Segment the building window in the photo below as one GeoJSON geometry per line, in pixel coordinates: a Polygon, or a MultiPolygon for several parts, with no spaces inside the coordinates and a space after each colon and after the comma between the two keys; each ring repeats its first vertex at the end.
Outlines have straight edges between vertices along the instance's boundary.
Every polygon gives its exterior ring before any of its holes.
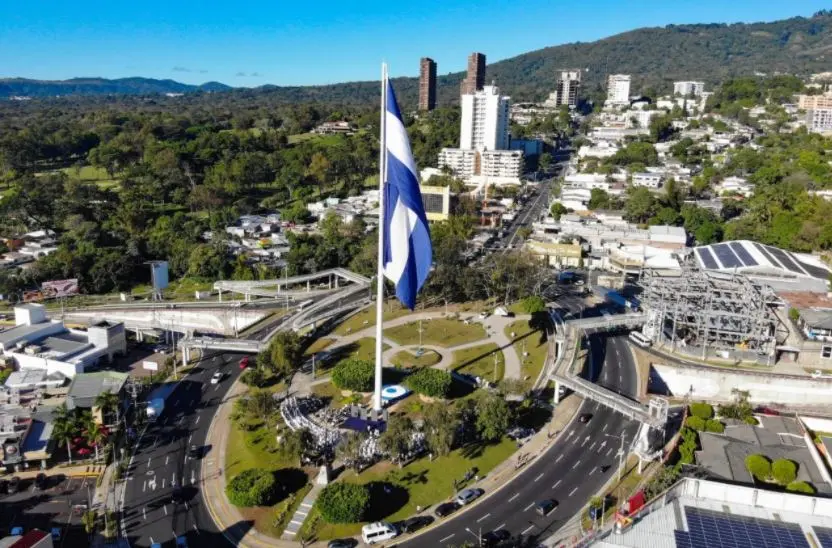
{"type": "Polygon", "coordinates": [[[832,346],[823,346],[821,350],[821,356],[824,358],[832,358],[832,346]]]}

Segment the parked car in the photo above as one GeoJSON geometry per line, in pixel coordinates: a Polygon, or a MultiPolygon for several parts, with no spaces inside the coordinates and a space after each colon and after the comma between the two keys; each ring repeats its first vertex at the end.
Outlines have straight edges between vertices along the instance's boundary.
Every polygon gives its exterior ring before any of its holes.
{"type": "Polygon", "coordinates": [[[483,535],[481,541],[481,546],[496,546],[501,543],[505,542],[511,538],[511,534],[505,529],[501,529],[499,530],[491,531],[483,535]]]}
{"type": "Polygon", "coordinates": [[[211,385],[212,384],[217,384],[221,381],[223,377],[223,373],[219,371],[216,371],[212,376],[210,380],[211,385]]]}
{"type": "Polygon", "coordinates": [[[481,496],[483,490],[477,489],[464,489],[458,493],[455,502],[460,506],[464,506],[472,502],[481,496]]]}
{"type": "Polygon", "coordinates": [[[345,539],[336,539],[332,540],[327,544],[327,548],[355,548],[358,544],[357,540],[350,538],[345,539]]]}
{"type": "Polygon", "coordinates": [[[432,517],[428,516],[417,516],[406,519],[401,525],[402,532],[407,533],[411,533],[429,525],[434,521],[432,517]]]}
{"type": "Polygon", "coordinates": [[[459,509],[460,505],[455,502],[446,502],[438,505],[434,513],[437,517],[442,518],[447,516],[453,513],[459,509]]]}
{"type": "Polygon", "coordinates": [[[538,502],[535,506],[535,510],[539,515],[543,516],[547,515],[558,507],[558,503],[552,499],[545,499],[538,502]]]}
{"type": "Polygon", "coordinates": [[[239,369],[243,370],[247,368],[249,364],[249,358],[250,357],[246,356],[240,360],[239,365],[239,369]]]}

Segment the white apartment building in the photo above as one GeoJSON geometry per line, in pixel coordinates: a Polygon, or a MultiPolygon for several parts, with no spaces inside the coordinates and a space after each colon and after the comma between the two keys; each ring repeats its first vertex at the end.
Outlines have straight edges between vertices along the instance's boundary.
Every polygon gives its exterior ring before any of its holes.
{"type": "Polygon", "coordinates": [[[566,105],[570,108],[575,108],[577,104],[577,100],[581,79],[581,69],[563,70],[558,72],[556,82],[556,90],[552,92],[544,103],[544,106],[555,108],[566,105]]]}
{"type": "Polygon", "coordinates": [[[462,95],[461,99],[462,107],[460,141],[460,148],[468,150],[504,150],[509,148],[510,97],[501,96],[498,88],[494,85],[485,87],[475,93],[462,95]]]}
{"type": "Polygon", "coordinates": [[[608,90],[607,103],[611,105],[629,105],[631,77],[630,75],[618,74],[609,75],[608,82],[608,90]]]}
{"type": "Polygon", "coordinates": [[[806,114],[806,127],[811,132],[825,134],[832,133],[832,108],[818,108],[808,110],[806,114]]]}
{"type": "Polygon", "coordinates": [[[438,159],[438,164],[440,168],[448,167],[455,176],[464,178],[472,176],[476,174],[479,161],[477,150],[471,150],[448,148],[444,148],[439,152],[438,159]]]}
{"type": "Polygon", "coordinates": [[[646,187],[652,189],[656,189],[661,188],[664,180],[664,175],[657,173],[642,172],[633,174],[632,179],[632,185],[646,187]]]}
{"type": "Polygon", "coordinates": [[[655,116],[662,114],[660,111],[652,110],[636,110],[627,113],[628,119],[630,123],[630,127],[645,128],[649,128],[651,120],[655,116]]]}
{"type": "Polygon", "coordinates": [[[524,156],[522,150],[489,150],[481,153],[481,164],[480,175],[487,177],[506,178],[518,178],[523,174],[524,160],[524,156]]]}
{"type": "Polygon", "coordinates": [[[704,91],[705,83],[701,81],[679,81],[674,83],[674,95],[680,95],[684,97],[692,96],[697,97],[701,96],[704,91]]]}
{"type": "Polygon", "coordinates": [[[716,189],[719,195],[730,194],[728,195],[738,194],[749,198],[754,192],[754,185],[750,183],[744,178],[736,176],[732,176],[726,178],[717,185],[716,184],[716,189]]]}
{"type": "Polygon", "coordinates": [[[832,94],[825,93],[821,95],[806,95],[804,94],[798,95],[798,108],[803,110],[826,109],[832,108],[832,94]]]}

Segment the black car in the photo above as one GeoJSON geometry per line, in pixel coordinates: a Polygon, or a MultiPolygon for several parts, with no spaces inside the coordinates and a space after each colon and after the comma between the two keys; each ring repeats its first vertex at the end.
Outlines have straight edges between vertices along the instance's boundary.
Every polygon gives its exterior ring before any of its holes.
{"type": "Polygon", "coordinates": [[[551,499],[546,499],[539,502],[535,505],[535,510],[539,515],[544,516],[548,515],[552,511],[557,508],[558,504],[555,500],[551,499]]]}
{"type": "Polygon", "coordinates": [[[434,521],[432,517],[428,516],[416,516],[408,519],[404,521],[401,525],[401,531],[405,533],[411,533],[423,528],[430,524],[434,521]]]}
{"type": "Polygon", "coordinates": [[[589,422],[593,416],[591,413],[585,413],[580,416],[580,422],[585,424],[589,422]]]}
{"type": "Polygon", "coordinates": [[[182,503],[184,502],[184,493],[182,487],[178,485],[173,491],[171,497],[171,502],[175,504],[182,503]]]}
{"type": "Polygon", "coordinates": [[[436,516],[440,518],[445,517],[453,513],[459,509],[459,505],[454,502],[447,502],[439,505],[434,512],[436,516]]]}
{"type": "Polygon", "coordinates": [[[14,476],[8,481],[7,488],[7,493],[11,495],[17,493],[20,489],[20,477],[14,476]]]}
{"type": "Polygon", "coordinates": [[[188,451],[188,456],[192,459],[199,459],[201,456],[201,448],[196,445],[191,445],[188,451]]]}
{"type": "Polygon", "coordinates": [[[41,491],[45,490],[47,486],[48,477],[43,473],[38,473],[35,479],[35,484],[36,490],[41,491]]]}
{"type": "Polygon", "coordinates": [[[508,541],[511,537],[511,535],[507,530],[501,529],[499,530],[491,531],[483,535],[482,540],[482,546],[497,546],[501,543],[508,541]]]}
{"type": "Polygon", "coordinates": [[[350,538],[346,539],[336,539],[332,540],[327,544],[327,548],[354,548],[359,543],[355,539],[350,538]]]}

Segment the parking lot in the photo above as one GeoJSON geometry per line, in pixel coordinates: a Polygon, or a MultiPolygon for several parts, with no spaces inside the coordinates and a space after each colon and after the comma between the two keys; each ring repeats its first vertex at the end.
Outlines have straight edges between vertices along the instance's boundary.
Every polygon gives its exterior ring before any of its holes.
{"type": "MultiPolygon", "coordinates": [[[[0,536],[7,536],[14,527],[22,527],[24,532],[35,528],[48,532],[55,532],[59,537],[53,542],[56,547],[85,546],[88,540],[80,519],[95,491],[95,477],[84,478],[80,477],[68,478],[61,475],[49,475],[44,490],[38,490],[33,478],[21,479],[18,493],[8,494],[4,483],[0,492],[0,536]]],[[[3,480],[7,483],[11,476],[4,476],[3,480]]]]}

